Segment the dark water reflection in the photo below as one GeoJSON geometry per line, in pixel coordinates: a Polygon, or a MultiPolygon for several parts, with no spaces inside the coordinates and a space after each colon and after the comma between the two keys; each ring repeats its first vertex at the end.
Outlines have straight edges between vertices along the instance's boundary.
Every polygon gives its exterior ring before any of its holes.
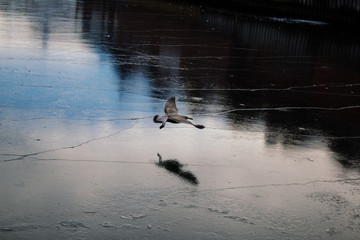
{"type": "Polygon", "coordinates": [[[311,146],[322,136],[320,142],[331,149],[340,163],[347,167],[359,167],[360,147],[360,70],[360,44],[359,37],[349,32],[342,32],[324,23],[315,23],[307,24],[262,17],[251,17],[244,14],[233,14],[217,11],[201,6],[161,1],[128,1],[124,2],[108,1],[78,1],[76,17],[81,19],[83,38],[105,53],[110,54],[119,76],[120,100],[122,92],[138,90],[138,94],[158,99],[166,99],[172,95],[176,95],[183,101],[190,103],[202,103],[199,115],[222,113],[230,127],[236,129],[243,128],[254,129],[258,126],[264,126],[266,144],[270,147],[279,144],[289,147],[296,145],[311,146]]]}
{"type": "Polygon", "coordinates": [[[197,177],[191,172],[183,169],[184,165],[180,163],[177,159],[173,159],[163,160],[160,154],[158,154],[159,160],[156,164],[157,166],[165,168],[165,169],[174,174],[175,174],[181,178],[193,184],[197,184],[199,183],[197,177]]]}

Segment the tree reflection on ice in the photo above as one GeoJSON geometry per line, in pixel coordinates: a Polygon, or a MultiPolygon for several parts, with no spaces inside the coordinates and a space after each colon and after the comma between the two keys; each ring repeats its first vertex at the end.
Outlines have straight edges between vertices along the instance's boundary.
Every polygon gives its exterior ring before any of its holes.
{"type": "Polygon", "coordinates": [[[183,170],[183,164],[181,164],[178,160],[174,159],[165,160],[163,161],[161,156],[158,152],[157,154],[159,158],[158,164],[157,162],[156,164],[161,167],[162,167],[171,172],[179,176],[185,180],[193,184],[197,184],[199,183],[197,178],[192,172],[183,170]]]}

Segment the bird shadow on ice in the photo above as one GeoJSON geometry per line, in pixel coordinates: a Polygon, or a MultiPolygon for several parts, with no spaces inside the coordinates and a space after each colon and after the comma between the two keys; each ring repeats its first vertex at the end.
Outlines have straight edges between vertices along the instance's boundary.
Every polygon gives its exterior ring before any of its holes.
{"type": "Polygon", "coordinates": [[[158,166],[164,168],[170,172],[175,174],[179,176],[181,178],[189,182],[189,183],[197,185],[199,182],[197,178],[192,172],[184,170],[183,167],[184,165],[179,162],[179,161],[175,159],[164,160],[163,161],[161,156],[158,152],[157,154],[160,160],[155,164],[158,166]]]}

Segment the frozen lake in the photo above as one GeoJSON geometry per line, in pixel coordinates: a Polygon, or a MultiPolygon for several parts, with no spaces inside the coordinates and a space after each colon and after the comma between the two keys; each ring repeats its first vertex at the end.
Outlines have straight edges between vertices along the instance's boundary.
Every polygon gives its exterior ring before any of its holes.
{"type": "Polygon", "coordinates": [[[22,1],[0,0],[0,239],[269,239],[356,239],[360,234],[360,38],[351,31],[345,32],[325,23],[257,16],[219,11],[202,6],[163,1],[76,1],[26,0],[22,1]],[[154,115],[163,114],[165,103],[172,96],[176,97],[179,113],[194,118],[193,123],[207,126],[201,130],[189,125],[167,123],[163,130],[153,120],[154,115]],[[199,182],[194,183],[157,165],[158,152],[164,160],[177,159],[199,182]]]}

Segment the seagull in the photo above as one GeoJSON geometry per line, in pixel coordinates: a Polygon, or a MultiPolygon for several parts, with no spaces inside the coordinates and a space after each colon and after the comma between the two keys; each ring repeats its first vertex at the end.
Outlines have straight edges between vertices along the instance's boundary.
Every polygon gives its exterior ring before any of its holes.
{"type": "Polygon", "coordinates": [[[171,97],[171,98],[167,100],[164,110],[165,114],[164,116],[155,115],[153,119],[154,123],[162,123],[160,127],[160,129],[164,128],[167,121],[168,122],[177,124],[179,123],[183,123],[192,125],[197,128],[202,129],[206,127],[202,125],[196,125],[189,121],[189,120],[193,120],[192,118],[185,116],[179,115],[178,113],[178,109],[175,102],[175,97],[171,97]]]}

